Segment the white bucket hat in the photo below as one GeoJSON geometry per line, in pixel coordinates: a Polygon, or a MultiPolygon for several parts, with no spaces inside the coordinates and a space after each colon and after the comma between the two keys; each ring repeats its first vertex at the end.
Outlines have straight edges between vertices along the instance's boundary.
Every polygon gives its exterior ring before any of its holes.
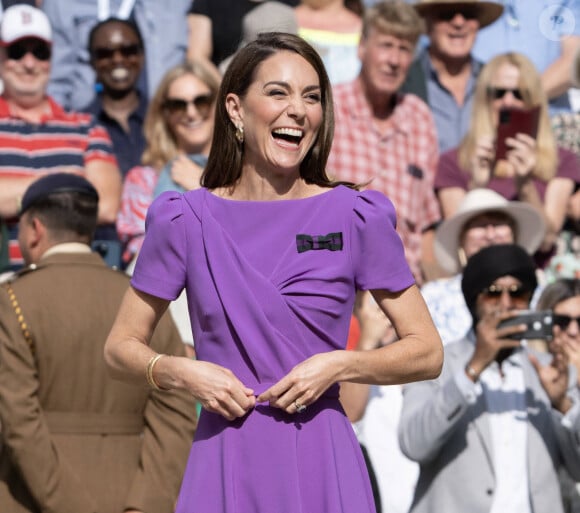
{"type": "Polygon", "coordinates": [[[530,205],[517,201],[509,201],[491,189],[482,188],[469,191],[462,200],[455,215],[441,223],[437,229],[435,235],[434,246],[435,256],[440,266],[446,271],[452,274],[460,273],[461,265],[459,258],[460,238],[462,230],[466,223],[475,216],[487,212],[502,212],[514,219],[516,226],[516,243],[523,247],[531,254],[535,252],[540,245],[545,233],[545,223],[540,214],[530,205]]]}

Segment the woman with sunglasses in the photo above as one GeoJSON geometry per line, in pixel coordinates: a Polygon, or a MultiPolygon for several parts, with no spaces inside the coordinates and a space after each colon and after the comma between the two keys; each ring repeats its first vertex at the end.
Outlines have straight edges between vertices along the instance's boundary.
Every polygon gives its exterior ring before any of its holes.
{"type": "Polygon", "coordinates": [[[209,153],[214,124],[214,101],[219,85],[218,72],[208,64],[196,61],[174,67],[166,73],[149,105],[144,125],[144,132],[147,143],[142,159],[142,165],[134,167],[127,175],[123,187],[120,213],[117,222],[117,229],[124,246],[123,260],[126,266],[131,262],[140,249],[145,231],[145,221],[146,211],[156,195],[156,187],[159,191],[172,189],[184,191],[198,188],[201,174],[209,153]]]}
{"type": "Polygon", "coordinates": [[[561,345],[569,360],[578,371],[577,380],[580,387],[580,278],[561,278],[545,287],[537,303],[537,310],[553,310],[553,344],[561,345]]]}
{"type": "Polygon", "coordinates": [[[209,513],[253,512],[258,513],[375,513],[375,508],[365,463],[351,425],[338,399],[340,381],[389,384],[434,378],[442,367],[442,346],[404,256],[404,249],[394,227],[396,214],[390,200],[376,191],[358,191],[352,185],[331,181],[325,172],[334,126],[331,85],[318,53],[299,36],[285,33],[263,33],[236,54],[224,74],[216,102],[216,120],[212,146],[200,188],[180,194],[172,191],[160,195],[148,209],[146,234],[128,290],[106,344],[105,357],[114,376],[129,382],[164,389],[186,389],[203,405],[175,513],[198,511],[209,513]],[[399,335],[399,342],[370,351],[345,351],[346,341],[357,289],[370,290],[399,335]],[[160,355],[147,346],[161,313],[181,291],[186,290],[198,360],[160,355]]]}
{"type": "Polygon", "coordinates": [[[489,61],[480,74],[477,82],[469,131],[458,148],[448,151],[441,156],[435,181],[435,186],[445,219],[453,215],[467,191],[476,187],[488,187],[510,200],[518,200],[532,205],[545,219],[547,230],[540,250],[549,254],[564,223],[567,203],[573,193],[576,184],[580,182],[580,167],[576,158],[572,153],[557,146],[550,124],[546,96],[542,88],[539,74],[530,61],[521,54],[509,53],[500,55],[489,61]],[[507,151],[505,158],[496,163],[497,132],[502,109],[529,109],[539,106],[539,120],[536,138],[520,131],[505,140],[507,151]]]}
{"type": "Polygon", "coordinates": [[[139,164],[145,145],[143,133],[143,122],[147,107],[147,98],[140,90],[138,82],[144,65],[144,43],[138,27],[133,21],[114,18],[109,18],[98,23],[90,32],[88,45],[91,65],[95,73],[97,94],[90,103],[81,110],[92,114],[109,133],[122,176],[125,177],[129,170],[139,164]]]}
{"type": "MultiPolygon", "coordinates": [[[[553,340],[549,344],[548,348],[562,348],[570,363],[577,370],[577,384],[580,388],[580,278],[561,278],[546,286],[543,291],[536,306],[536,310],[553,310],[553,340]]],[[[562,498],[567,507],[566,511],[576,512],[580,506],[580,486],[566,473],[561,471],[559,476],[562,490],[562,498]]]]}

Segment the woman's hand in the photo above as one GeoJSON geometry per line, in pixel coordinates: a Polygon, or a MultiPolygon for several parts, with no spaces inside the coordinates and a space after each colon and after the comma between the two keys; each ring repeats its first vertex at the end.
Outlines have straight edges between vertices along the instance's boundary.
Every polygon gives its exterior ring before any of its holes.
{"type": "Polygon", "coordinates": [[[204,409],[222,416],[229,420],[244,416],[257,403],[253,390],[247,387],[227,368],[208,362],[183,359],[188,367],[182,372],[185,387],[200,403],[204,409]]]}
{"type": "Polygon", "coordinates": [[[507,161],[510,165],[514,177],[520,180],[530,178],[537,163],[537,153],[536,140],[528,135],[522,133],[518,133],[515,138],[506,138],[506,144],[509,149],[507,153],[507,161]]]}
{"type": "Polygon", "coordinates": [[[200,188],[200,180],[203,168],[196,164],[187,155],[180,155],[172,162],[171,169],[171,179],[186,190],[192,190],[200,188]]]}
{"type": "Polygon", "coordinates": [[[270,406],[282,409],[291,414],[295,413],[300,406],[308,406],[315,402],[331,385],[338,381],[337,377],[340,367],[341,357],[348,351],[334,351],[315,355],[297,365],[277,383],[261,394],[257,399],[258,403],[269,401],[270,406]]]}
{"type": "Polygon", "coordinates": [[[568,358],[561,344],[554,340],[550,345],[550,351],[553,357],[550,364],[542,366],[536,357],[532,353],[528,356],[537,373],[540,381],[550,400],[553,407],[564,414],[570,409],[572,405],[571,401],[567,396],[568,381],[569,379],[568,358]]]}
{"type": "Polygon", "coordinates": [[[481,137],[477,142],[474,154],[471,161],[472,181],[471,188],[486,187],[491,177],[491,172],[495,151],[493,141],[491,137],[481,137]]]}

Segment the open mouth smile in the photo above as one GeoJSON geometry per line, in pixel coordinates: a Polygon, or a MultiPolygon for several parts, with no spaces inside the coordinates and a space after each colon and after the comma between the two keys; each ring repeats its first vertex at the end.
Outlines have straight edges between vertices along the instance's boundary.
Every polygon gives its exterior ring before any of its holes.
{"type": "Polygon", "coordinates": [[[277,128],[272,131],[272,136],[277,139],[299,145],[302,140],[304,136],[304,132],[300,129],[290,128],[277,128]]]}

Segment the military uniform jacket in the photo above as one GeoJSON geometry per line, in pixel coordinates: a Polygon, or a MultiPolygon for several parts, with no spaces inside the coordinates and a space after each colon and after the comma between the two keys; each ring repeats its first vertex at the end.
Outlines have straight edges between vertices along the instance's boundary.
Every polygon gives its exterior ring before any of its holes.
{"type": "MultiPolygon", "coordinates": [[[[0,510],[4,513],[36,512],[51,513],[120,513],[126,509],[134,509],[149,513],[169,513],[173,511],[196,424],[195,405],[192,396],[181,391],[160,392],[114,380],[108,375],[103,358],[104,344],[129,283],[125,275],[107,267],[99,256],[93,253],[57,253],[46,257],[32,270],[24,271],[9,284],[0,287],[0,428],[3,445],[0,449],[0,510]],[[23,328],[29,330],[32,340],[32,348],[23,333],[23,328]],[[15,295],[21,311],[18,316],[11,292],[15,295]]],[[[151,345],[158,352],[183,355],[183,345],[170,318],[166,315],[160,322],[151,345]]]]}

